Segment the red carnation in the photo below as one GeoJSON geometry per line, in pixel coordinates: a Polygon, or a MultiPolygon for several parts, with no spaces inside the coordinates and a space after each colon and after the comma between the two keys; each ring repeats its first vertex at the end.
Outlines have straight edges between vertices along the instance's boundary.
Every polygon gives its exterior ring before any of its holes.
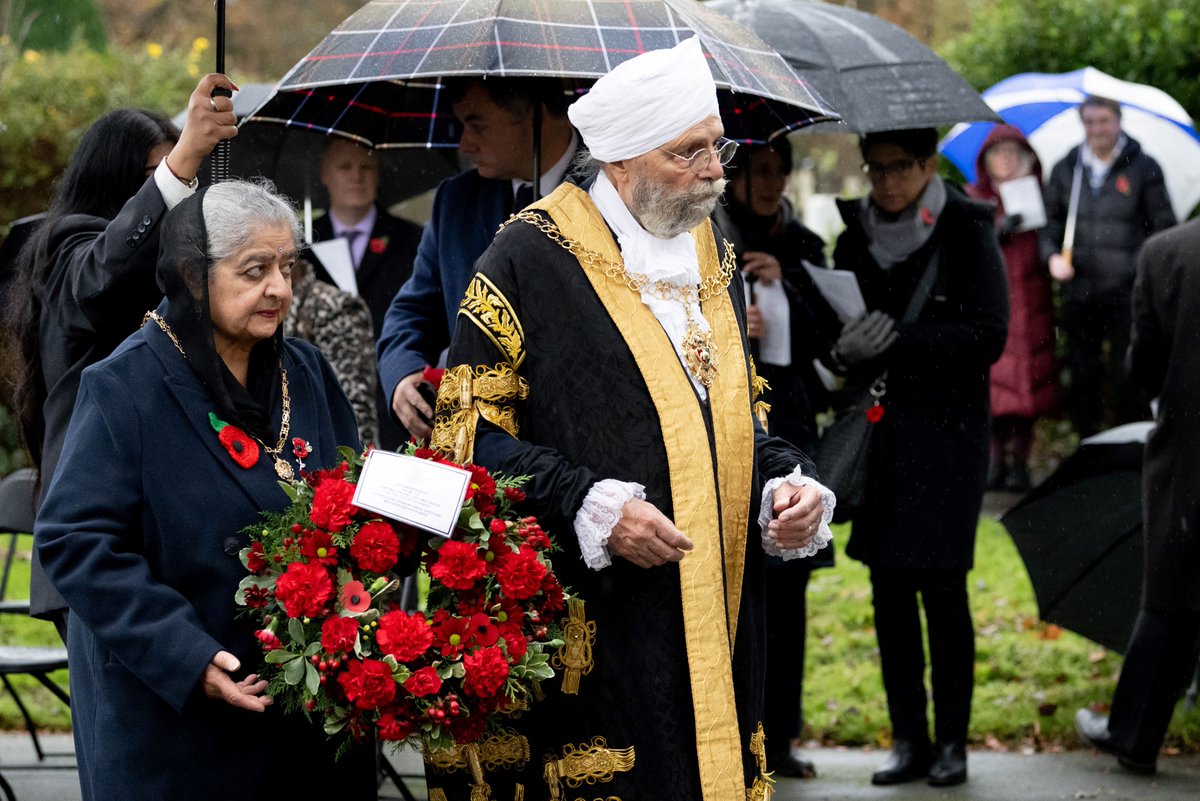
{"type": "Polygon", "coordinates": [[[378,660],[365,659],[361,663],[353,660],[347,663],[346,670],[338,675],[338,681],[347,697],[358,709],[373,710],[390,702],[395,698],[396,686],[390,669],[386,663],[378,660]]]}
{"type": "Polygon", "coordinates": [[[443,543],[437,552],[437,560],[430,568],[430,575],[452,590],[470,590],[477,580],[486,574],[486,564],[479,558],[476,545],[454,540],[443,543]]]}
{"type": "Polygon", "coordinates": [[[347,617],[331,617],[322,624],[321,641],[322,647],[329,653],[349,652],[354,646],[357,638],[358,624],[355,619],[347,617]]]}
{"type": "Polygon", "coordinates": [[[255,637],[260,643],[265,652],[282,649],[283,645],[274,632],[267,629],[263,629],[255,632],[255,637]]]}
{"type": "Polygon", "coordinates": [[[540,609],[545,613],[561,612],[565,607],[565,599],[562,585],[553,574],[547,573],[542,582],[542,590],[544,597],[540,609]]]}
{"type": "Polygon", "coordinates": [[[518,552],[504,554],[500,559],[496,573],[502,592],[507,596],[514,599],[528,599],[540,591],[543,579],[547,573],[546,567],[538,561],[536,552],[524,544],[518,552]]]}
{"type": "Polygon", "coordinates": [[[416,659],[423,655],[433,642],[433,634],[424,615],[420,613],[409,614],[398,610],[382,615],[376,634],[378,644],[385,654],[390,654],[400,662],[405,663],[416,659]]]}
{"type": "Polygon", "coordinates": [[[518,488],[509,486],[504,489],[504,493],[507,500],[513,503],[520,503],[526,501],[526,493],[518,488]]]}
{"type": "Polygon", "coordinates": [[[400,549],[400,541],[393,529],[388,523],[381,521],[372,521],[361,528],[350,547],[351,555],[361,569],[374,573],[384,573],[396,565],[400,549]]]}
{"type": "Polygon", "coordinates": [[[509,665],[502,652],[498,647],[493,646],[479,649],[465,656],[463,662],[465,673],[462,682],[463,693],[483,698],[494,696],[507,680],[509,669],[509,665]]]}
{"type": "Polygon", "coordinates": [[[354,485],[339,479],[326,479],[317,484],[314,491],[312,511],[310,513],[310,520],[317,526],[332,532],[340,531],[348,525],[354,509],[350,503],[355,489],[354,485]]]}
{"type": "Polygon", "coordinates": [[[406,739],[413,731],[416,725],[411,721],[389,712],[382,714],[377,724],[378,734],[381,740],[388,741],[400,741],[406,739]]]}
{"type": "Polygon", "coordinates": [[[262,542],[252,542],[248,553],[246,566],[248,570],[256,575],[262,575],[268,565],[265,559],[264,548],[262,542]]]}
{"type": "Polygon", "coordinates": [[[302,556],[310,562],[318,562],[325,565],[337,565],[337,549],[330,534],[322,530],[318,529],[300,539],[300,551],[302,556]]]}
{"type": "Polygon", "coordinates": [[[405,688],[413,695],[417,697],[423,697],[434,694],[440,691],[443,682],[433,667],[424,667],[414,672],[404,683],[405,688]]]}
{"type": "Polygon", "coordinates": [[[328,571],[320,563],[308,563],[300,561],[289,564],[286,572],[276,580],[276,598],[290,618],[318,616],[334,593],[334,586],[328,571]]]}
{"type": "Polygon", "coordinates": [[[496,485],[494,480],[485,468],[475,465],[466,465],[465,468],[470,471],[471,475],[466,496],[467,499],[473,499],[476,495],[494,496],[496,492],[496,485]]]}

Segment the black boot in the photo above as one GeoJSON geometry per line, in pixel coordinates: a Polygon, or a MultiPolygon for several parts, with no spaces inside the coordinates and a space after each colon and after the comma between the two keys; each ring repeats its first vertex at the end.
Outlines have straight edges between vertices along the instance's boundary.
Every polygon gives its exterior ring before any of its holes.
{"type": "Polygon", "coordinates": [[[800,749],[790,747],[788,751],[768,753],[767,758],[768,771],[780,776],[807,779],[816,777],[816,772],[813,763],[805,757],[800,749]]]}
{"type": "Polygon", "coordinates": [[[933,786],[941,787],[958,785],[964,783],[967,779],[967,758],[965,744],[961,742],[938,742],[934,749],[933,761],[929,771],[928,783],[933,786]]]}
{"type": "Polygon", "coordinates": [[[1120,765],[1130,771],[1142,775],[1150,775],[1156,773],[1156,763],[1152,760],[1148,762],[1134,759],[1120,750],[1112,740],[1108,727],[1108,717],[1097,714],[1088,709],[1081,709],[1076,712],[1074,720],[1076,731],[1084,743],[1104,753],[1116,756],[1120,765]]]}
{"type": "Polygon", "coordinates": [[[929,773],[931,760],[930,747],[927,741],[896,740],[889,757],[872,776],[872,785],[892,785],[907,782],[926,777],[929,773]]]}

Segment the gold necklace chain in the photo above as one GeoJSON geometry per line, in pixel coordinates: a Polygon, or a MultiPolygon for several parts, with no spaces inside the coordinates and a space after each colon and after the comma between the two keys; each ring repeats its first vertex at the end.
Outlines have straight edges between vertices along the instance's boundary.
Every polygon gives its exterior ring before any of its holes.
{"type": "MultiPolygon", "coordinates": [[[[290,431],[290,398],[286,370],[280,361],[279,365],[281,380],[282,409],[280,433],[276,446],[272,448],[257,436],[251,434],[260,444],[265,452],[273,458],[277,474],[284,480],[291,480],[293,473],[291,465],[282,459],[281,455],[290,431]]],[[[154,311],[147,311],[142,322],[143,327],[148,321],[154,321],[169,338],[176,348],[186,360],[188,357],[176,335],[165,320],[154,311]]]]}
{"type": "Polygon", "coordinates": [[[511,217],[500,225],[500,230],[516,220],[533,225],[555,243],[572,253],[583,266],[602,272],[604,276],[638,292],[646,291],[658,298],[665,300],[673,300],[689,305],[694,302],[704,302],[727,287],[736,268],[736,256],[730,243],[725,241],[725,254],[718,273],[702,280],[698,286],[682,285],[664,281],[652,281],[644,274],[627,272],[623,263],[609,261],[599,254],[584,247],[581,243],[564,235],[552,221],[534,212],[524,211],[511,217]]]}

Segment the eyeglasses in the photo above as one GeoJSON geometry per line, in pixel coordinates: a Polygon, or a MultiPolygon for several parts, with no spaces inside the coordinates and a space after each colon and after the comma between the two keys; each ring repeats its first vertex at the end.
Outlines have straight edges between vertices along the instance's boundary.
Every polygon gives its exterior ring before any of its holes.
{"type": "Polygon", "coordinates": [[[900,177],[909,173],[916,165],[924,169],[928,159],[905,159],[886,164],[881,164],[874,162],[866,162],[861,165],[862,172],[872,179],[876,180],[890,176],[900,177]]]}
{"type": "Polygon", "coordinates": [[[728,165],[736,153],[738,148],[737,142],[726,138],[717,139],[715,146],[706,147],[698,150],[686,157],[672,152],[663,148],[658,148],[668,154],[687,163],[691,171],[698,176],[702,174],[709,168],[714,152],[719,163],[723,166],[728,165]]]}

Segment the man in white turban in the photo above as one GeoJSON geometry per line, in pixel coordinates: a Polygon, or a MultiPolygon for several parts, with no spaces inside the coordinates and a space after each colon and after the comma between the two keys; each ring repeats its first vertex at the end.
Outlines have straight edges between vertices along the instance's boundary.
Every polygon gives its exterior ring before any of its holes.
{"type": "MultiPolygon", "coordinates": [[[[616,67],[567,112],[589,150],[595,177],[583,188],[567,183],[507,222],[480,260],[463,302],[439,396],[432,444],[456,457],[511,475],[529,475],[528,506],[563,549],[554,569],[574,594],[561,621],[565,644],[554,660],[559,674],[515,727],[523,758],[483,768],[494,798],[537,799],[574,798],[582,781],[592,796],[687,801],[767,797],[761,728],[764,651],[762,572],[764,552],[794,558],[810,554],[828,541],[834,497],[811,477],[811,462],[790,445],[763,432],[752,412],[759,386],[747,351],[745,305],[731,247],[717,238],[708,218],[724,187],[723,163],[733,154],[718,114],[715,85],[697,39],[645,54],[616,67]]],[[[479,777],[453,770],[429,775],[431,798],[466,799],[482,792],[479,777]]],[[[499,741],[481,745],[481,754],[499,750],[499,741]]]]}

